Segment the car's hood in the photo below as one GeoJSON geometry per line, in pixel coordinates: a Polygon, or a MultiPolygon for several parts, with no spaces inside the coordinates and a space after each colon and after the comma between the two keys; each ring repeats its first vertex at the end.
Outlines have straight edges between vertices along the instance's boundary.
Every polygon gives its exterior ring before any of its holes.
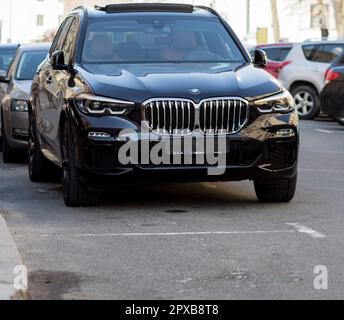
{"type": "Polygon", "coordinates": [[[96,95],[97,95],[132,101],[140,103],[151,98],[180,98],[191,99],[197,102],[203,99],[211,97],[222,97],[233,96],[251,99],[254,97],[268,95],[282,90],[281,86],[278,81],[262,69],[257,68],[250,64],[245,65],[216,63],[208,64],[191,64],[181,63],[179,64],[144,64],[122,65],[86,65],[77,68],[79,75],[89,84],[96,95]],[[197,89],[201,92],[196,95],[190,92],[191,89],[197,89]]]}
{"type": "Polygon", "coordinates": [[[30,93],[31,89],[32,81],[30,80],[21,81],[15,80],[17,81],[13,81],[10,88],[11,96],[13,99],[25,100],[29,100],[30,93]]]}

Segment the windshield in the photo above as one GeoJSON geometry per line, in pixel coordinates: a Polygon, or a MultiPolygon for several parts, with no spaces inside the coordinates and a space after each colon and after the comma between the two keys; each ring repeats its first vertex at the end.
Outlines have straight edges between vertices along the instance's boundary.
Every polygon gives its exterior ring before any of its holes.
{"type": "Polygon", "coordinates": [[[0,70],[4,70],[7,71],[9,66],[11,63],[13,58],[16,51],[15,49],[13,50],[1,50],[0,53],[0,70]]]}
{"type": "Polygon", "coordinates": [[[42,61],[46,58],[48,51],[37,51],[33,52],[24,52],[21,57],[18,66],[16,74],[16,79],[19,80],[31,80],[33,79],[38,66],[42,63],[42,61]]]}
{"type": "Polygon", "coordinates": [[[208,18],[152,15],[140,16],[102,20],[92,20],[88,26],[84,43],[82,57],[82,63],[87,64],[139,63],[167,63],[172,62],[176,63],[189,62],[245,62],[244,57],[226,29],[217,18],[208,18]]]}

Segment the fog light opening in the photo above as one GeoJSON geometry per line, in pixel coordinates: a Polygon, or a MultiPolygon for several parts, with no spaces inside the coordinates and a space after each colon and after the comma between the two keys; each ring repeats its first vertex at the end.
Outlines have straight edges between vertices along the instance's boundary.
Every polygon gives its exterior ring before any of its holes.
{"type": "Polygon", "coordinates": [[[88,134],[88,138],[93,139],[104,139],[111,138],[110,134],[103,132],[89,132],[88,134]]]}
{"type": "Polygon", "coordinates": [[[295,137],[296,135],[295,130],[293,129],[281,129],[276,132],[276,137],[283,138],[288,138],[295,137]]]}
{"type": "Polygon", "coordinates": [[[25,129],[13,128],[12,131],[13,134],[23,136],[28,136],[29,133],[27,129],[25,129]]]}

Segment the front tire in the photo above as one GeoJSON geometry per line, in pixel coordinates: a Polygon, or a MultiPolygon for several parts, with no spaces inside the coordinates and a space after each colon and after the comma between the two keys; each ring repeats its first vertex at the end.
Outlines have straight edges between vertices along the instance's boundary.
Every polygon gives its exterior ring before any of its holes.
{"type": "Polygon", "coordinates": [[[74,145],[72,141],[72,135],[70,126],[68,122],[66,122],[63,127],[62,132],[63,137],[62,142],[63,171],[63,176],[62,180],[63,186],[63,194],[65,205],[69,207],[85,207],[96,206],[99,201],[99,196],[96,194],[89,191],[86,184],[82,183],[79,176],[77,168],[76,161],[74,145]]]}
{"type": "Polygon", "coordinates": [[[316,90],[312,87],[308,85],[301,85],[293,88],[291,91],[292,96],[294,97],[295,105],[299,115],[299,118],[305,120],[311,120],[318,116],[320,112],[320,101],[319,96],[316,90]]]}
{"type": "Polygon", "coordinates": [[[276,180],[275,182],[268,181],[270,182],[260,181],[254,181],[254,185],[257,197],[260,202],[273,203],[283,203],[290,202],[294,198],[296,190],[297,180],[297,176],[289,179],[280,180],[276,180]]]}
{"type": "Polygon", "coordinates": [[[30,115],[29,126],[28,154],[28,168],[30,180],[33,182],[44,182],[50,180],[49,178],[54,170],[55,169],[51,163],[45,158],[40,149],[38,140],[37,135],[37,130],[35,120],[33,116],[34,115],[30,115]]]}

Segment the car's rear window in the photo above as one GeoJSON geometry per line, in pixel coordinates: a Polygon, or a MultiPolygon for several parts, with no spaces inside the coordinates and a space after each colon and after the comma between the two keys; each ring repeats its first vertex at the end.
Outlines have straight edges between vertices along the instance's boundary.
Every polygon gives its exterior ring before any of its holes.
{"type": "Polygon", "coordinates": [[[173,62],[177,63],[186,62],[245,62],[245,58],[225,27],[218,19],[210,18],[152,15],[100,20],[91,20],[87,30],[84,42],[82,57],[82,62],[87,64],[118,63],[158,63],[173,62]]]}
{"type": "Polygon", "coordinates": [[[282,47],[262,47],[261,49],[265,51],[269,60],[272,61],[276,61],[280,62],[285,60],[292,49],[292,46],[284,46],[282,47]]]}
{"type": "Polygon", "coordinates": [[[45,58],[47,55],[48,51],[37,51],[33,52],[25,52],[21,55],[19,63],[17,68],[16,75],[16,79],[19,80],[32,80],[34,77],[37,68],[45,58]]]}
{"type": "Polygon", "coordinates": [[[0,50],[0,70],[4,70],[7,71],[11,63],[13,58],[16,51],[15,49],[11,50],[0,50]]]}
{"type": "Polygon", "coordinates": [[[304,45],[302,48],[306,59],[313,62],[327,63],[331,63],[332,62],[339,56],[344,52],[344,43],[342,44],[324,44],[318,45],[320,44],[312,45],[304,45]]]}

